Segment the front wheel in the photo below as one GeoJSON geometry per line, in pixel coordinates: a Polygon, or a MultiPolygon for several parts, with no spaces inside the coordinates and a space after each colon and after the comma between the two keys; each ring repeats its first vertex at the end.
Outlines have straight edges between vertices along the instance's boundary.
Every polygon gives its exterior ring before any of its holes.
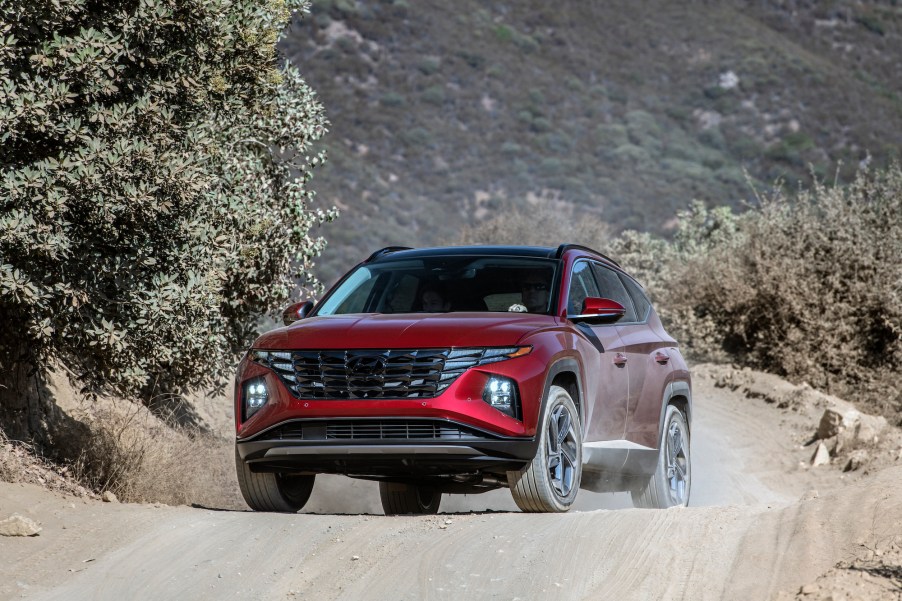
{"type": "Polygon", "coordinates": [[[301,509],[307,502],[312,492],[315,475],[295,475],[275,473],[257,473],[252,471],[244,460],[240,456],[236,446],[235,455],[237,476],[241,493],[249,507],[256,511],[295,513],[301,509]]]}
{"type": "Polygon", "coordinates": [[[666,410],[662,443],[660,448],[657,467],[655,472],[640,490],[631,491],[634,507],[641,508],[666,508],[674,506],[686,506],[689,500],[691,477],[690,448],[690,435],[687,421],[683,412],[674,405],[669,405],[666,410]]]}
{"type": "Polygon", "coordinates": [[[416,514],[437,514],[441,499],[441,492],[426,486],[387,482],[379,482],[380,497],[385,515],[416,514]]]}
{"type": "Polygon", "coordinates": [[[523,512],[566,512],[575,500],[580,485],[582,464],[582,432],[578,412],[572,398],[564,388],[554,385],[549,388],[548,397],[540,423],[539,443],[535,457],[527,466],[520,470],[507,472],[509,486],[515,502],[523,512]]]}

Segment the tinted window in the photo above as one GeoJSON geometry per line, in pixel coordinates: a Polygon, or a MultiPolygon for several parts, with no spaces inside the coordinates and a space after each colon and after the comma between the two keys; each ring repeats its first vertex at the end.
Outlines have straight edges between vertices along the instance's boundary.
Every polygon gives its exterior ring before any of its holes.
{"type": "Polygon", "coordinates": [[[648,316],[648,312],[651,305],[650,301],[637,283],[628,277],[621,275],[620,277],[626,287],[628,292],[634,303],[639,321],[645,321],[648,316]]]}
{"type": "Polygon", "coordinates": [[[591,266],[589,262],[585,261],[580,261],[575,264],[571,276],[568,300],[568,315],[578,315],[582,313],[583,305],[583,301],[588,297],[598,297],[599,294],[597,286],[591,271],[591,266]]]}
{"type": "Polygon", "coordinates": [[[598,264],[593,263],[592,265],[598,284],[601,297],[612,299],[623,305],[626,309],[625,315],[618,323],[638,321],[633,303],[626,290],[617,273],[598,264]]]}

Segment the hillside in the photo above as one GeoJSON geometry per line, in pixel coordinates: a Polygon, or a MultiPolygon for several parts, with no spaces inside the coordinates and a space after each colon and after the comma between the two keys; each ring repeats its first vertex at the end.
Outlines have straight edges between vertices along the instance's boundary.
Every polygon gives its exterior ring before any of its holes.
{"type": "Polygon", "coordinates": [[[331,159],[313,180],[322,205],[342,208],[340,222],[322,231],[331,244],[320,263],[320,274],[328,281],[375,247],[390,244],[423,245],[455,240],[459,228],[511,204],[558,201],[562,208],[599,215],[617,230],[630,228],[667,234],[675,212],[693,199],[739,207],[753,195],[743,171],[761,188],[782,177],[791,185],[816,175],[847,180],[862,161],[878,167],[899,157],[902,134],[902,8],[896,1],[840,2],[769,1],[747,2],[574,2],[442,2],[434,0],[314,0],[312,14],[295,22],[281,47],[320,95],[332,124],[325,143],[331,159]]]}

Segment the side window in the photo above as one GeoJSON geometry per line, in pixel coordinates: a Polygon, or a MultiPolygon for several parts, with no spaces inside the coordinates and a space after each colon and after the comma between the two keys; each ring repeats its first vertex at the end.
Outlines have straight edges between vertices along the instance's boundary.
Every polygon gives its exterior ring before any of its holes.
{"type": "Polygon", "coordinates": [[[619,323],[637,322],[636,312],[632,301],[627,292],[617,273],[609,269],[598,264],[593,263],[592,265],[600,290],[599,296],[614,300],[621,304],[626,308],[626,313],[619,323]]]}
{"type": "Polygon", "coordinates": [[[598,288],[592,274],[590,263],[586,261],[578,261],[573,268],[570,281],[570,287],[568,299],[568,315],[577,315],[581,313],[583,306],[583,301],[588,297],[599,297],[598,288]]]}
{"type": "Polygon", "coordinates": [[[636,310],[638,321],[644,321],[647,319],[649,310],[651,303],[639,285],[635,281],[628,277],[620,275],[620,277],[626,287],[628,292],[634,303],[636,310]]]}

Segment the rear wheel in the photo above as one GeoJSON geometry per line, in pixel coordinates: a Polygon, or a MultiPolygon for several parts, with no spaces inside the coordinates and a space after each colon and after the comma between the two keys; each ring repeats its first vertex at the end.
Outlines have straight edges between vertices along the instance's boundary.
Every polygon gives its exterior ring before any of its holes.
{"type": "Polygon", "coordinates": [[[429,487],[416,485],[386,482],[379,482],[380,497],[385,515],[414,514],[437,514],[441,499],[441,492],[429,487]]]}
{"type": "Polygon", "coordinates": [[[675,506],[687,506],[689,499],[691,480],[690,445],[690,435],[687,421],[683,412],[674,405],[669,405],[666,410],[663,437],[656,470],[642,488],[632,492],[633,504],[639,508],[665,508],[675,506]]]}
{"type": "Polygon", "coordinates": [[[236,447],[235,453],[237,477],[242,495],[250,508],[256,511],[279,512],[295,513],[301,509],[307,502],[312,492],[315,475],[295,475],[275,473],[259,473],[253,472],[240,456],[236,447]]]}
{"type": "Polygon", "coordinates": [[[582,432],[577,409],[568,392],[559,386],[551,386],[543,415],[540,422],[539,443],[536,454],[530,464],[518,471],[508,471],[508,482],[514,500],[520,509],[526,512],[566,512],[574,501],[580,485],[582,464],[582,432]]]}

